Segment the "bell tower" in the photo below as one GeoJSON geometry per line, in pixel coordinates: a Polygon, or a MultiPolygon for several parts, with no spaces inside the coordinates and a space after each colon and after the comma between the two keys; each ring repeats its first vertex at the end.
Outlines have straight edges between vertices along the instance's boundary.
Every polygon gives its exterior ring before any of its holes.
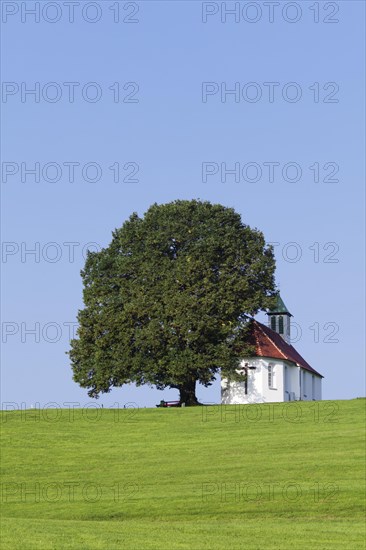
{"type": "Polygon", "coordinates": [[[278,293],[277,299],[277,303],[274,309],[267,312],[268,318],[268,325],[271,329],[279,334],[286,342],[286,343],[291,344],[290,324],[290,320],[292,315],[288,310],[283,301],[280,295],[278,293]]]}

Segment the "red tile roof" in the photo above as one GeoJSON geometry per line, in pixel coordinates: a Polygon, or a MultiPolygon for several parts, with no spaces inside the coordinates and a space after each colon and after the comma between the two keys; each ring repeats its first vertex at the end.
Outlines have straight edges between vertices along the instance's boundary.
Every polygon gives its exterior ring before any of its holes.
{"type": "Polygon", "coordinates": [[[253,319],[249,322],[251,323],[250,332],[251,340],[256,349],[256,355],[260,357],[270,357],[290,361],[310,372],[319,376],[323,376],[311,367],[295,349],[292,345],[288,344],[280,335],[268,327],[253,319]]]}

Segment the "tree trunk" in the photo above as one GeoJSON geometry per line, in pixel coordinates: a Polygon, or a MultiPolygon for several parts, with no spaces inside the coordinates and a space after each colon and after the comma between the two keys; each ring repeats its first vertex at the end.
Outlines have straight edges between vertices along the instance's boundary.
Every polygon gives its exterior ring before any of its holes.
{"type": "Polygon", "coordinates": [[[180,402],[185,404],[185,406],[199,405],[199,403],[196,397],[195,392],[196,384],[196,380],[189,379],[184,385],[183,385],[178,388],[179,389],[180,397],[180,402]]]}

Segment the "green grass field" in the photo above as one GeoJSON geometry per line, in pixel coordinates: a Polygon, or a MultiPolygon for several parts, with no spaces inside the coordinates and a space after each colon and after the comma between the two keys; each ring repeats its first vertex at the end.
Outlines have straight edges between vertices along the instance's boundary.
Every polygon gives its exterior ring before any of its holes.
{"type": "Polygon", "coordinates": [[[198,550],[289,549],[365,549],[364,511],[365,443],[364,437],[365,399],[345,401],[169,409],[113,410],[34,410],[2,413],[2,549],[47,550],[79,549],[137,550],[188,549],[198,550]]]}

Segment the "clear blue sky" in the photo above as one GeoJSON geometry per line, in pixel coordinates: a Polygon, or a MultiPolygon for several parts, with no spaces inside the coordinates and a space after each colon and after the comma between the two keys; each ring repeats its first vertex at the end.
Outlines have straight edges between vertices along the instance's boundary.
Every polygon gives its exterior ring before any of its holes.
{"type": "MultiPolygon", "coordinates": [[[[269,8],[259,1],[259,8],[241,1],[239,16],[213,13],[202,22],[202,12],[215,12],[222,2],[201,3],[197,1],[167,2],[144,1],[136,3],[120,2],[119,22],[114,22],[116,2],[106,1],[85,8],[86,1],[75,7],[74,23],[70,23],[68,8],[60,1],[40,13],[40,22],[21,10],[21,2],[3,2],[3,115],[2,184],[3,202],[2,401],[31,404],[78,402],[82,406],[92,401],[73,381],[67,355],[70,323],[75,323],[77,311],[82,305],[82,286],[79,274],[84,262],[82,250],[89,243],[107,246],[113,229],[120,226],[133,211],[143,214],[151,203],[198,197],[236,208],[244,222],[263,231],[268,242],[276,242],[277,276],[283,299],[303,332],[295,347],[313,367],[324,375],[323,398],[344,399],[364,395],[364,104],[364,2],[297,2],[292,7],[281,1],[269,23],[269,8]],[[229,169],[239,162],[239,182],[232,174],[222,178],[221,163],[229,169]],[[39,162],[40,181],[25,171],[39,162]],[[207,161],[214,174],[202,179],[202,164],[207,161]],[[120,164],[120,182],[114,182],[111,167],[120,164]],[[202,82],[211,82],[211,94],[202,96],[202,82]],[[74,82],[75,102],[69,102],[70,86],[63,83],[74,82]],[[269,181],[269,162],[276,163],[273,181],[269,181]],[[71,162],[75,162],[75,181],[68,176],[71,162]],[[38,86],[39,98],[23,92],[38,86]],[[219,98],[226,89],[240,92],[219,98]],[[115,103],[118,81],[121,101],[115,103]],[[100,100],[92,103],[95,93],[102,93],[100,100]],[[138,173],[123,181],[138,165],[138,173]],[[268,98],[272,81],[273,101],[268,98]],[[36,335],[25,332],[36,327],[36,335]],[[37,254],[24,254],[34,248],[37,254]]],[[[100,404],[136,402],[140,407],[153,406],[162,398],[175,398],[175,390],[159,391],[128,386],[101,397],[100,404]]],[[[219,386],[217,382],[210,389],[197,388],[200,400],[219,402],[219,386]]],[[[26,2],[29,10],[36,3],[26,2]]]]}

